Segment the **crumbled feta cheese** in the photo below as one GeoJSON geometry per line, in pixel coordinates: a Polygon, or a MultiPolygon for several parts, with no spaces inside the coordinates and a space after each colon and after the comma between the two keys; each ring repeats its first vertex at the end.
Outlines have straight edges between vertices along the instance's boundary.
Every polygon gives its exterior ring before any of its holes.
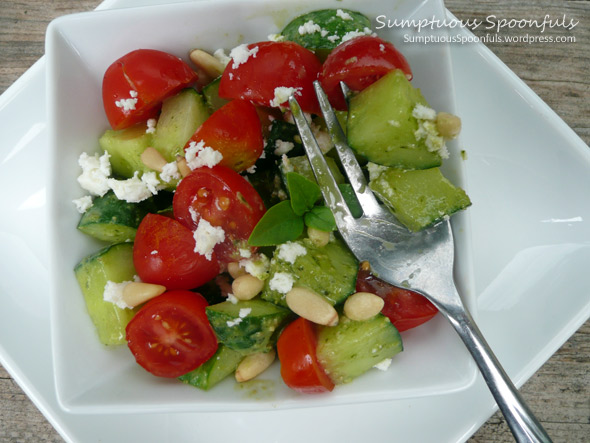
{"type": "Polygon", "coordinates": [[[86,153],[82,153],[79,158],[78,163],[82,169],[82,173],[77,179],[81,187],[94,195],[102,196],[108,192],[110,188],[107,180],[111,173],[110,156],[106,150],[103,155],[99,157],[98,153],[90,156],[86,153]]]}
{"type": "Polygon", "coordinates": [[[232,293],[228,293],[227,296],[227,301],[228,301],[233,304],[237,304],[239,300],[232,293]]]}
{"type": "Polygon", "coordinates": [[[367,165],[367,169],[369,173],[370,180],[374,180],[378,178],[381,173],[382,173],[388,169],[387,166],[379,165],[368,161],[367,165]]]}
{"type": "Polygon", "coordinates": [[[385,53],[386,51],[385,45],[384,44],[380,44],[379,47],[380,52],[385,53]]]}
{"type": "Polygon", "coordinates": [[[392,360],[391,358],[387,358],[380,362],[375,365],[374,364],[374,368],[378,369],[382,371],[385,371],[390,367],[392,360]]]}
{"type": "Polygon", "coordinates": [[[250,314],[252,309],[250,308],[241,308],[239,311],[237,319],[226,321],[227,326],[231,327],[241,323],[242,319],[246,317],[250,314]]]}
{"type": "Polygon", "coordinates": [[[153,250],[149,253],[152,255],[156,255],[158,254],[158,250],[153,250]]]}
{"type": "Polygon", "coordinates": [[[416,104],[413,110],[412,109],[412,114],[416,119],[429,120],[435,120],[436,118],[436,113],[433,109],[421,104],[416,104]]]}
{"type": "Polygon", "coordinates": [[[291,95],[301,95],[302,87],[286,87],[282,86],[274,89],[274,98],[270,102],[270,107],[280,107],[284,103],[288,101],[291,95]]]}
{"type": "Polygon", "coordinates": [[[106,283],[103,292],[103,300],[114,304],[122,309],[131,309],[132,307],[125,302],[123,298],[123,289],[132,281],[126,281],[118,283],[109,280],[106,283]]]}
{"type": "Polygon", "coordinates": [[[250,308],[241,308],[239,311],[239,316],[240,318],[244,318],[250,314],[252,309],[250,308]]]}
{"type": "Polygon", "coordinates": [[[250,174],[254,174],[256,171],[256,167],[257,167],[256,165],[252,165],[252,166],[246,169],[246,173],[250,174]]]}
{"type": "Polygon", "coordinates": [[[269,285],[270,289],[285,294],[289,292],[292,288],[294,283],[294,278],[291,274],[283,272],[276,272],[273,276],[271,280],[269,281],[269,285]]]}
{"type": "Polygon", "coordinates": [[[294,170],[294,168],[291,163],[289,159],[286,154],[283,154],[281,158],[281,160],[285,173],[288,172],[293,172],[294,170]]]}
{"type": "Polygon", "coordinates": [[[268,274],[270,265],[270,261],[268,257],[261,253],[254,257],[248,258],[243,259],[239,261],[239,266],[245,269],[247,273],[262,280],[268,279],[268,274]]]}
{"type": "Polygon", "coordinates": [[[332,36],[328,36],[327,39],[328,40],[333,43],[340,39],[340,36],[338,35],[330,35],[332,36]]]}
{"type": "Polygon", "coordinates": [[[115,101],[115,105],[120,108],[121,108],[125,111],[135,110],[136,109],[136,105],[138,101],[137,96],[138,95],[137,91],[131,90],[130,89],[129,93],[131,97],[132,98],[122,99],[115,101]]]}
{"type": "Polygon", "coordinates": [[[312,20],[310,20],[301,25],[298,29],[298,33],[301,35],[312,34],[316,32],[321,32],[322,28],[312,20]]]}
{"type": "Polygon", "coordinates": [[[342,38],[341,42],[343,43],[356,37],[367,35],[372,35],[373,33],[371,29],[367,27],[365,27],[362,31],[356,30],[347,32],[342,38]]]}
{"type": "Polygon", "coordinates": [[[267,38],[268,38],[269,41],[278,42],[284,41],[285,39],[283,35],[279,34],[269,34],[267,38]]]}
{"type": "Polygon", "coordinates": [[[278,156],[282,156],[290,151],[295,147],[294,143],[277,139],[275,143],[275,147],[274,154],[278,156]]]}
{"type": "Polygon", "coordinates": [[[219,243],[223,242],[225,239],[225,231],[220,227],[214,227],[205,219],[201,218],[193,235],[195,242],[194,252],[204,255],[208,260],[212,259],[213,248],[219,243]]]}
{"type": "Polygon", "coordinates": [[[230,320],[226,321],[226,323],[228,327],[232,327],[237,325],[241,323],[242,322],[242,318],[238,317],[233,320],[230,320]]]}
{"type": "Polygon", "coordinates": [[[191,214],[191,219],[196,223],[198,223],[199,219],[199,213],[191,206],[188,207],[190,216],[191,214]]]}
{"type": "Polygon", "coordinates": [[[144,172],[141,178],[141,181],[145,184],[152,195],[154,195],[158,193],[158,188],[160,184],[160,182],[157,177],[155,172],[151,171],[147,171],[149,172],[144,172]]]}
{"type": "Polygon", "coordinates": [[[176,161],[165,164],[159,176],[161,180],[167,183],[174,179],[180,179],[181,177],[178,169],[178,165],[176,161]]]}
{"type": "Polygon", "coordinates": [[[226,54],[224,49],[221,48],[214,51],[213,56],[220,62],[225,66],[231,61],[231,58],[226,54]]]}
{"type": "Polygon", "coordinates": [[[325,154],[331,150],[334,146],[331,138],[328,132],[319,126],[312,122],[310,125],[313,134],[323,154],[325,154]]]}
{"type": "Polygon", "coordinates": [[[244,248],[240,248],[239,251],[240,257],[246,258],[250,258],[252,257],[252,253],[250,249],[244,248]]]}
{"type": "Polygon", "coordinates": [[[191,141],[185,153],[187,164],[191,170],[205,166],[211,168],[217,164],[223,159],[223,155],[219,152],[210,147],[204,145],[206,144],[202,141],[197,142],[191,141]]]}
{"type": "Polygon", "coordinates": [[[82,214],[86,212],[93,204],[92,197],[88,195],[77,199],[72,200],[72,201],[75,205],[78,212],[82,214]]]}
{"type": "Polygon", "coordinates": [[[281,244],[278,248],[278,258],[287,262],[293,265],[298,257],[303,256],[307,254],[307,249],[299,243],[293,242],[286,242],[288,243],[281,244]]]}
{"type": "Polygon", "coordinates": [[[232,65],[232,69],[237,69],[239,65],[247,62],[250,57],[255,58],[259,50],[258,46],[255,46],[250,49],[248,47],[245,43],[234,48],[230,52],[230,57],[233,61],[232,65]]]}
{"type": "Polygon", "coordinates": [[[156,131],[156,123],[157,123],[156,119],[152,118],[147,120],[147,126],[146,133],[155,133],[156,131]]]}
{"type": "Polygon", "coordinates": [[[341,9],[337,9],[336,14],[336,15],[344,20],[351,20],[353,19],[351,15],[349,13],[345,12],[341,9]]]}
{"type": "Polygon", "coordinates": [[[138,176],[138,172],[136,171],[133,177],[125,180],[108,179],[107,181],[110,188],[112,189],[119,200],[124,200],[130,203],[137,203],[146,199],[153,195],[146,182],[142,181],[138,176]]]}

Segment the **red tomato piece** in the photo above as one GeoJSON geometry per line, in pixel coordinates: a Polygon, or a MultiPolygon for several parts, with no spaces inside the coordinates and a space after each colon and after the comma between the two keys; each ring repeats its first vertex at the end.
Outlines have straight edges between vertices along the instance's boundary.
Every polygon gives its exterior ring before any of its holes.
{"type": "Polygon", "coordinates": [[[143,306],[127,325],[126,334],[128,345],[138,364],[151,373],[159,377],[175,378],[185,374],[195,369],[210,358],[216,352],[218,344],[215,334],[208,321],[205,310],[207,302],[201,294],[188,291],[179,290],[167,292],[151,300],[143,306]]]}
{"type": "Polygon", "coordinates": [[[384,299],[385,304],[381,313],[389,318],[392,323],[400,332],[413,328],[422,324],[433,318],[437,314],[438,310],[433,304],[420,294],[412,291],[399,288],[392,285],[372,275],[369,271],[359,270],[357,277],[356,290],[359,292],[369,292],[377,295],[384,299]]]}
{"type": "Polygon", "coordinates": [[[302,393],[318,393],[332,391],[335,385],[318,362],[316,353],[317,343],[317,336],[314,324],[306,319],[299,318],[287,326],[282,332],[277,343],[277,351],[281,366],[281,376],[286,385],[295,390],[302,393]]]}
{"type": "Polygon", "coordinates": [[[139,225],[136,235],[133,250],[133,259],[135,268],[141,280],[145,282],[163,285],[169,290],[178,289],[192,289],[198,287],[212,279],[220,272],[219,264],[215,255],[213,253],[210,261],[204,256],[194,251],[195,241],[192,231],[174,219],[156,214],[147,214],[139,225]]]}
{"type": "Polygon", "coordinates": [[[160,105],[163,100],[195,82],[198,75],[183,61],[174,55],[161,51],[150,49],[139,49],[126,54],[111,64],[104,74],[102,88],[103,103],[106,115],[112,128],[116,130],[123,129],[132,125],[156,116],[160,105]]]}
{"type": "Polygon", "coordinates": [[[360,91],[376,81],[390,71],[396,69],[401,69],[410,81],[412,77],[412,72],[406,59],[391,43],[374,36],[359,36],[343,43],[335,48],[329,55],[325,61],[319,76],[319,80],[333,107],[339,110],[346,110],[346,104],[340,86],[341,81],[345,82],[351,90],[360,91]]]}
{"type": "Polygon", "coordinates": [[[190,230],[195,230],[201,217],[207,221],[213,226],[222,228],[226,234],[224,242],[216,245],[214,250],[219,260],[223,262],[235,261],[240,258],[239,248],[248,248],[247,241],[252,231],[265,212],[264,204],[259,194],[246,179],[233,170],[224,166],[217,165],[212,168],[205,167],[197,168],[180,181],[173,198],[173,209],[175,218],[190,230]]]}
{"type": "Polygon", "coordinates": [[[242,57],[245,61],[234,59],[228,64],[222,75],[219,88],[219,94],[222,98],[231,99],[241,98],[263,106],[287,106],[286,98],[278,104],[275,99],[275,88],[295,88],[295,96],[304,112],[319,113],[319,106],[313,87],[313,83],[317,78],[321,68],[321,64],[313,52],[293,42],[278,42],[266,41],[248,45],[247,49],[251,54],[247,57],[242,57]]]}
{"type": "Polygon", "coordinates": [[[260,118],[255,106],[250,102],[243,100],[232,100],[213,113],[197,130],[185,146],[185,150],[193,143],[203,142],[207,146],[219,151],[223,156],[220,165],[226,166],[238,172],[245,170],[252,166],[263,152],[264,143],[260,118]]]}

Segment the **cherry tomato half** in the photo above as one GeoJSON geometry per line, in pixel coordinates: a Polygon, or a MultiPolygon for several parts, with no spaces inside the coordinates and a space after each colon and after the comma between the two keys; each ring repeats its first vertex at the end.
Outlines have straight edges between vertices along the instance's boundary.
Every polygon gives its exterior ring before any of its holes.
{"type": "Polygon", "coordinates": [[[233,170],[224,166],[217,165],[212,168],[205,167],[197,168],[180,181],[173,198],[173,209],[175,218],[190,230],[196,230],[200,216],[213,226],[222,228],[225,233],[225,241],[217,245],[214,250],[219,260],[223,262],[234,261],[239,258],[239,248],[248,248],[247,240],[255,226],[265,212],[264,204],[259,194],[246,179],[233,170]]]}
{"type": "Polygon", "coordinates": [[[318,362],[316,354],[317,342],[317,336],[314,324],[306,319],[298,318],[287,326],[282,332],[277,343],[277,351],[281,366],[281,376],[286,385],[295,390],[302,393],[318,393],[332,391],[335,385],[318,362]]]}
{"type": "Polygon", "coordinates": [[[167,292],[146,303],[131,320],[126,327],[126,336],[128,345],[138,364],[151,373],[161,377],[176,378],[193,370],[209,359],[216,352],[218,345],[215,334],[208,321],[205,310],[207,303],[203,296],[197,293],[179,290],[167,292]]]}
{"type": "Polygon", "coordinates": [[[223,158],[219,164],[240,172],[252,166],[262,153],[264,145],[260,118],[255,106],[250,102],[237,99],[226,104],[212,114],[197,130],[185,146],[185,150],[190,146],[191,142],[203,141],[205,145],[210,147],[222,154],[223,158]]]}
{"type": "Polygon", "coordinates": [[[197,74],[183,61],[174,55],[161,51],[150,49],[138,49],[123,56],[111,64],[104,74],[102,88],[103,103],[106,115],[112,128],[116,130],[125,128],[155,116],[159,110],[159,106],[163,100],[193,83],[197,80],[197,74]]]}
{"type": "Polygon", "coordinates": [[[323,65],[319,80],[331,103],[337,110],[346,110],[346,104],[340,86],[341,81],[345,82],[351,90],[360,91],[376,81],[390,71],[396,69],[401,69],[410,81],[412,77],[412,72],[406,59],[391,43],[374,36],[359,36],[343,43],[335,48],[329,55],[323,65]]]}
{"type": "Polygon", "coordinates": [[[357,277],[356,290],[360,292],[369,292],[377,295],[384,299],[385,304],[381,313],[389,318],[392,323],[400,332],[413,328],[422,324],[433,318],[437,314],[438,310],[433,304],[420,294],[393,286],[374,276],[369,271],[359,270],[357,277]]]}
{"type": "Polygon", "coordinates": [[[249,100],[256,104],[264,106],[286,106],[286,98],[279,103],[275,103],[275,88],[293,88],[297,91],[295,95],[303,111],[314,113],[319,113],[319,107],[312,83],[317,79],[321,65],[314,53],[293,42],[278,42],[266,41],[248,45],[247,49],[252,54],[242,63],[234,59],[227,66],[222,75],[219,88],[219,94],[222,98],[231,99],[239,98],[249,100]]]}
{"type": "Polygon", "coordinates": [[[198,287],[212,279],[221,271],[216,257],[213,253],[210,260],[194,251],[195,241],[192,231],[174,219],[156,214],[147,214],[139,225],[136,235],[133,250],[133,259],[135,268],[141,280],[145,282],[163,285],[169,290],[178,289],[192,289],[198,287]]]}

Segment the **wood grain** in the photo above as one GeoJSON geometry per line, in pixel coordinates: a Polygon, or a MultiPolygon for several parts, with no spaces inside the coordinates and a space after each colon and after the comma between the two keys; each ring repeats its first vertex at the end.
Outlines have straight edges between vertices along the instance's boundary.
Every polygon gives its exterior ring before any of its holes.
{"type": "MultiPolygon", "coordinates": [[[[448,0],[447,7],[460,19],[486,19],[490,14],[500,18],[531,18],[542,19],[547,14],[554,18],[564,15],[580,22],[568,35],[576,36],[575,43],[550,44],[546,43],[488,43],[488,47],[520,77],[589,144],[590,137],[590,1],[486,1],[448,0]]],[[[523,396],[556,442],[590,442],[590,321],[587,321],[522,388],[523,396]]],[[[44,32],[50,20],[61,15],[93,9],[101,2],[96,0],[64,1],[24,0],[15,2],[0,0],[0,94],[6,89],[44,53],[44,32]]],[[[61,438],[35,407],[5,370],[0,366],[0,442],[62,442],[61,438]]],[[[495,414],[471,437],[470,442],[509,442],[514,441],[501,414],[495,414]]],[[[564,34],[563,30],[549,29],[546,34],[555,36],[564,34]]],[[[509,35],[524,35],[528,30],[510,30],[509,35]]],[[[482,38],[486,32],[477,28],[474,33],[482,38]]]]}

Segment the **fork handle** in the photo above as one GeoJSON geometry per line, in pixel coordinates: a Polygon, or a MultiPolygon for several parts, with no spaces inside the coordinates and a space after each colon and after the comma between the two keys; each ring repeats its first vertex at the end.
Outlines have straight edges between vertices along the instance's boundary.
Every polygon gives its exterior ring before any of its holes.
{"type": "Polygon", "coordinates": [[[461,338],[472,355],[482,375],[506,420],[509,427],[514,437],[517,442],[551,442],[551,439],[527,405],[493,353],[468,311],[462,306],[456,307],[440,307],[441,312],[446,316],[461,338]]]}

